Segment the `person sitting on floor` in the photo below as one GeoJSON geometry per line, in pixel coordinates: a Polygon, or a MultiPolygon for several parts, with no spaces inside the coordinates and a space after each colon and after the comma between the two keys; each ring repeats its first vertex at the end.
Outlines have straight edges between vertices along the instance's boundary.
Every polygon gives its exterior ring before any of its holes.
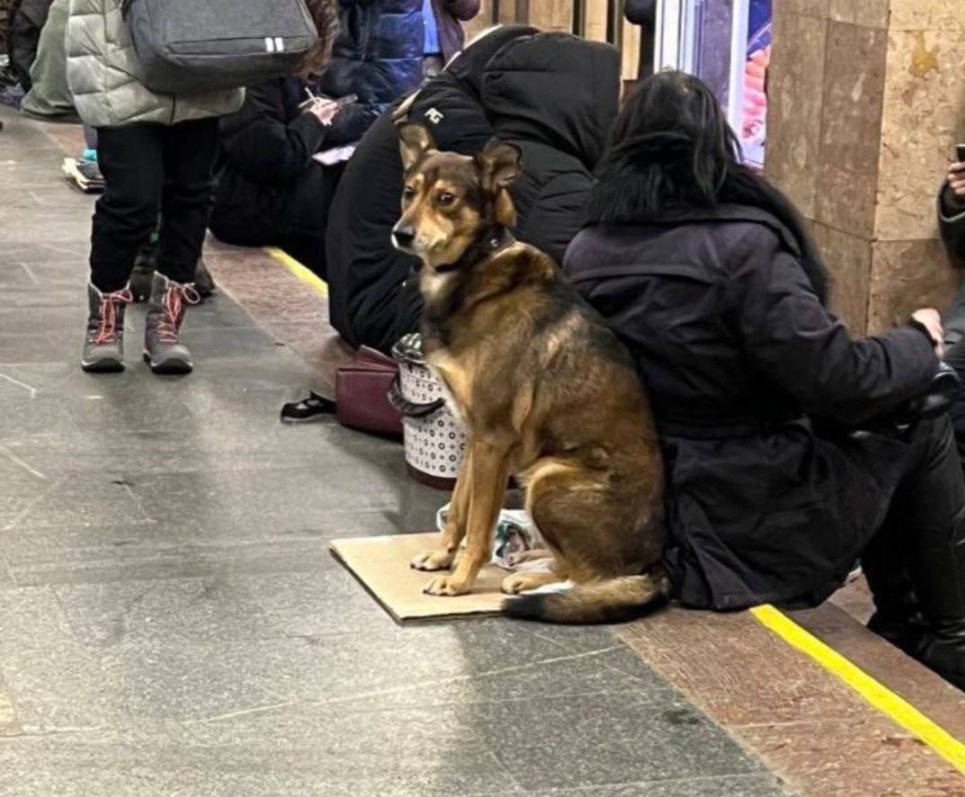
{"type": "MultiPolygon", "coordinates": [[[[960,267],[965,263],[965,162],[956,162],[951,164],[938,196],[938,220],[941,237],[949,256],[954,264],[960,267]]],[[[963,283],[952,306],[945,315],[945,324],[946,344],[951,347],[965,338],[965,283],[963,283]]]]}
{"type": "MultiPolygon", "coordinates": [[[[221,120],[215,206],[208,226],[217,238],[227,243],[242,246],[272,246],[280,248],[323,278],[325,274],[325,234],[329,208],[342,168],[341,164],[324,165],[314,158],[327,145],[339,111],[335,103],[310,99],[317,84],[318,74],[328,61],[331,40],[330,36],[303,61],[296,75],[274,79],[248,90],[242,110],[221,120]]],[[[331,0],[309,0],[308,5],[319,31],[333,31],[337,23],[331,0]]]]}
{"type": "Polygon", "coordinates": [[[340,7],[340,30],[335,42],[331,61],[321,78],[320,89],[323,94],[337,99],[355,94],[359,101],[343,111],[335,122],[327,138],[328,146],[351,146],[357,143],[380,115],[399,99],[417,88],[422,81],[425,26],[423,15],[423,0],[338,0],[340,7]]]}
{"type": "Polygon", "coordinates": [[[818,251],[789,200],[739,161],[738,143],[713,92],[695,77],[667,71],[646,80],[620,113],[588,207],[588,227],[572,242],[563,272],[629,346],[650,396],[666,467],[665,522],[668,538],[665,562],[677,598],[688,607],[728,611],[770,602],[786,605],[817,605],[842,585],[857,558],[861,560],[878,611],[869,626],[959,687],[965,687],[965,481],[948,418],[918,422],[906,435],[888,431],[885,421],[907,402],[927,392],[938,370],[943,328],[936,310],[918,310],[907,323],[872,338],[855,339],[827,309],[829,282],[818,251]]]}
{"type": "Polygon", "coordinates": [[[9,22],[9,53],[10,65],[25,93],[30,90],[32,83],[30,72],[37,55],[42,31],[45,27],[53,0],[22,0],[13,6],[11,18],[9,22]]]}
{"type": "Polygon", "coordinates": [[[560,260],[582,223],[584,203],[592,185],[591,172],[602,154],[606,133],[618,110],[620,62],[615,48],[559,33],[538,34],[531,28],[514,26],[494,29],[472,43],[441,72],[394,112],[383,116],[364,137],[347,168],[332,205],[327,245],[331,319],[336,330],[353,346],[364,345],[388,353],[399,338],[418,329],[423,304],[414,274],[419,261],[392,246],[391,231],[398,218],[404,178],[394,121],[402,116],[428,125],[440,149],[475,155],[493,136],[521,147],[525,174],[510,190],[519,216],[515,236],[560,260]]]}

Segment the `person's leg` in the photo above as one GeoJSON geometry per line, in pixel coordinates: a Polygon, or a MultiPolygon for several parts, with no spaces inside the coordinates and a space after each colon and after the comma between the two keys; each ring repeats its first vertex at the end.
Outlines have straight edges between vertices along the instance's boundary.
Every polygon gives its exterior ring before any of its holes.
{"type": "Polygon", "coordinates": [[[156,223],[164,177],[163,128],[156,125],[137,124],[118,128],[102,128],[98,131],[99,161],[106,182],[105,191],[97,201],[93,220],[90,263],[92,283],[100,290],[110,292],[121,289],[127,284],[138,250],[148,241],[156,223]]]}
{"type": "Polygon", "coordinates": [[[192,369],[191,353],[181,341],[180,332],[187,306],[201,300],[194,283],[213,200],[213,170],[218,134],[217,118],[172,125],[164,131],[164,182],[158,243],[157,269],[154,275],[145,335],[145,358],[155,373],[189,373],[192,369]]]}
{"type": "MultiPolygon", "coordinates": [[[[915,435],[907,474],[895,495],[879,541],[891,547],[892,567],[898,568],[903,560],[907,566],[893,572],[890,583],[898,584],[906,571],[926,625],[921,637],[909,652],[925,664],[959,687],[965,687],[965,481],[949,419],[942,419],[922,424],[915,435]]],[[[882,581],[873,577],[868,580],[881,607],[894,602],[881,593],[882,581]]]]}
{"type": "Polygon", "coordinates": [[[196,267],[201,254],[213,202],[214,182],[213,170],[218,138],[218,119],[205,119],[176,125],[166,129],[164,158],[165,178],[161,207],[161,219],[158,242],[158,270],[169,279],[179,283],[193,282],[196,267]]]}
{"type": "Polygon", "coordinates": [[[965,467],[965,339],[960,339],[957,343],[947,349],[944,358],[945,362],[954,368],[962,381],[962,386],[959,392],[958,400],[953,403],[949,410],[956,441],[957,449],[965,467]]]}
{"type": "Polygon", "coordinates": [[[163,174],[163,152],[159,135],[162,128],[151,125],[131,125],[118,128],[104,128],[99,131],[100,163],[106,182],[105,190],[96,205],[92,226],[88,298],[90,312],[82,362],[84,370],[95,372],[123,370],[124,308],[131,298],[127,285],[138,249],[150,235],[159,206],[163,174]]]}

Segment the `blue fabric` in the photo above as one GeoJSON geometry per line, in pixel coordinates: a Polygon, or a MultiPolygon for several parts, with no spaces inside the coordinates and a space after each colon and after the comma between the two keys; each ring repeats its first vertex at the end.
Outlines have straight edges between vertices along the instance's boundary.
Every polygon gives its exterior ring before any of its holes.
{"type": "Polygon", "coordinates": [[[356,142],[389,105],[421,84],[423,65],[424,23],[422,11],[423,0],[339,0],[341,25],[333,50],[333,56],[321,80],[320,92],[332,97],[342,97],[352,94],[358,95],[360,101],[337,115],[326,139],[330,147],[356,142]]]}
{"type": "Polygon", "coordinates": [[[438,26],[433,5],[433,0],[424,0],[423,5],[423,14],[425,31],[424,44],[424,54],[427,56],[441,54],[442,49],[440,44],[438,26]]]}

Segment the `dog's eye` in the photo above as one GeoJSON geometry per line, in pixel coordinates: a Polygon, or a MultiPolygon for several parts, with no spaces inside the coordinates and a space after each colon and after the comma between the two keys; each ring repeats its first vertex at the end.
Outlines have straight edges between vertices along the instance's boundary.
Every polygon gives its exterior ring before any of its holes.
{"type": "Polygon", "coordinates": [[[403,193],[403,198],[406,200],[410,200],[417,194],[414,188],[410,186],[405,186],[403,193]]]}
{"type": "Polygon", "coordinates": [[[438,198],[438,202],[443,205],[449,205],[453,203],[456,198],[454,194],[450,192],[442,192],[438,198]]]}

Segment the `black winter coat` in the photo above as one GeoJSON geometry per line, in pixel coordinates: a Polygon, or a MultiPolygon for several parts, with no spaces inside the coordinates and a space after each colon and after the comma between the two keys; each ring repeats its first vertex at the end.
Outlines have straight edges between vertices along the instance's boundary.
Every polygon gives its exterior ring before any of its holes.
{"type": "Polygon", "coordinates": [[[37,56],[41,32],[46,23],[53,0],[21,0],[12,6],[11,11],[8,48],[11,66],[25,92],[29,92],[32,86],[30,70],[37,56]]]}
{"type": "Polygon", "coordinates": [[[211,227],[216,236],[227,242],[243,245],[276,245],[280,236],[301,236],[322,237],[329,207],[335,187],[335,173],[311,159],[325,144],[331,128],[323,125],[314,115],[300,111],[299,106],[306,98],[303,82],[293,77],[272,80],[248,90],[242,111],[220,120],[221,143],[216,171],[218,183],[211,227]]]}
{"type": "MultiPolygon", "coordinates": [[[[565,34],[528,35],[533,29],[507,27],[481,38],[419,92],[407,110],[408,118],[428,125],[440,149],[474,155],[494,136],[518,145],[523,153],[524,176],[510,189],[518,213],[517,237],[561,261],[566,248],[583,224],[583,207],[592,183],[591,170],[601,155],[607,131],[618,109],[619,61],[616,51],[607,45],[584,42],[565,34]]],[[[410,279],[419,261],[392,248],[390,231],[399,218],[403,173],[391,114],[386,115],[368,132],[347,167],[333,202],[327,245],[332,324],[351,343],[388,351],[399,337],[418,328],[422,305],[416,279],[410,279]]]]}
{"type": "Polygon", "coordinates": [[[960,261],[965,258],[965,203],[954,194],[946,181],[943,185],[938,198],[938,208],[939,228],[943,242],[949,254],[960,261]]]}
{"type": "Polygon", "coordinates": [[[917,328],[903,327],[874,338],[855,341],[818,300],[803,269],[797,241],[776,219],[758,210],[733,206],[703,213],[686,213],[638,225],[590,227],[577,236],[566,257],[565,271],[584,296],[604,315],[632,350],[651,399],[667,467],[666,514],[669,543],[666,560],[679,599],[688,606],[728,611],[766,602],[818,604],[840,585],[863,548],[880,528],[899,481],[908,445],[895,437],[865,433],[858,435],[822,433],[819,418],[853,427],[894,411],[899,405],[927,391],[938,364],[929,338],[917,328]]]}
{"type": "Polygon", "coordinates": [[[359,103],[347,109],[335,121],[329,140],[333,146],[357,142],[381,114],[393,103],[419,86],[422,81],[424,35],[423,0],[339,0],[341,8],[339,33],[336,39],[331,60],[322,78],[321,91],[329,97],[342,97],[352,94],[358,95],[359,103]]]}

